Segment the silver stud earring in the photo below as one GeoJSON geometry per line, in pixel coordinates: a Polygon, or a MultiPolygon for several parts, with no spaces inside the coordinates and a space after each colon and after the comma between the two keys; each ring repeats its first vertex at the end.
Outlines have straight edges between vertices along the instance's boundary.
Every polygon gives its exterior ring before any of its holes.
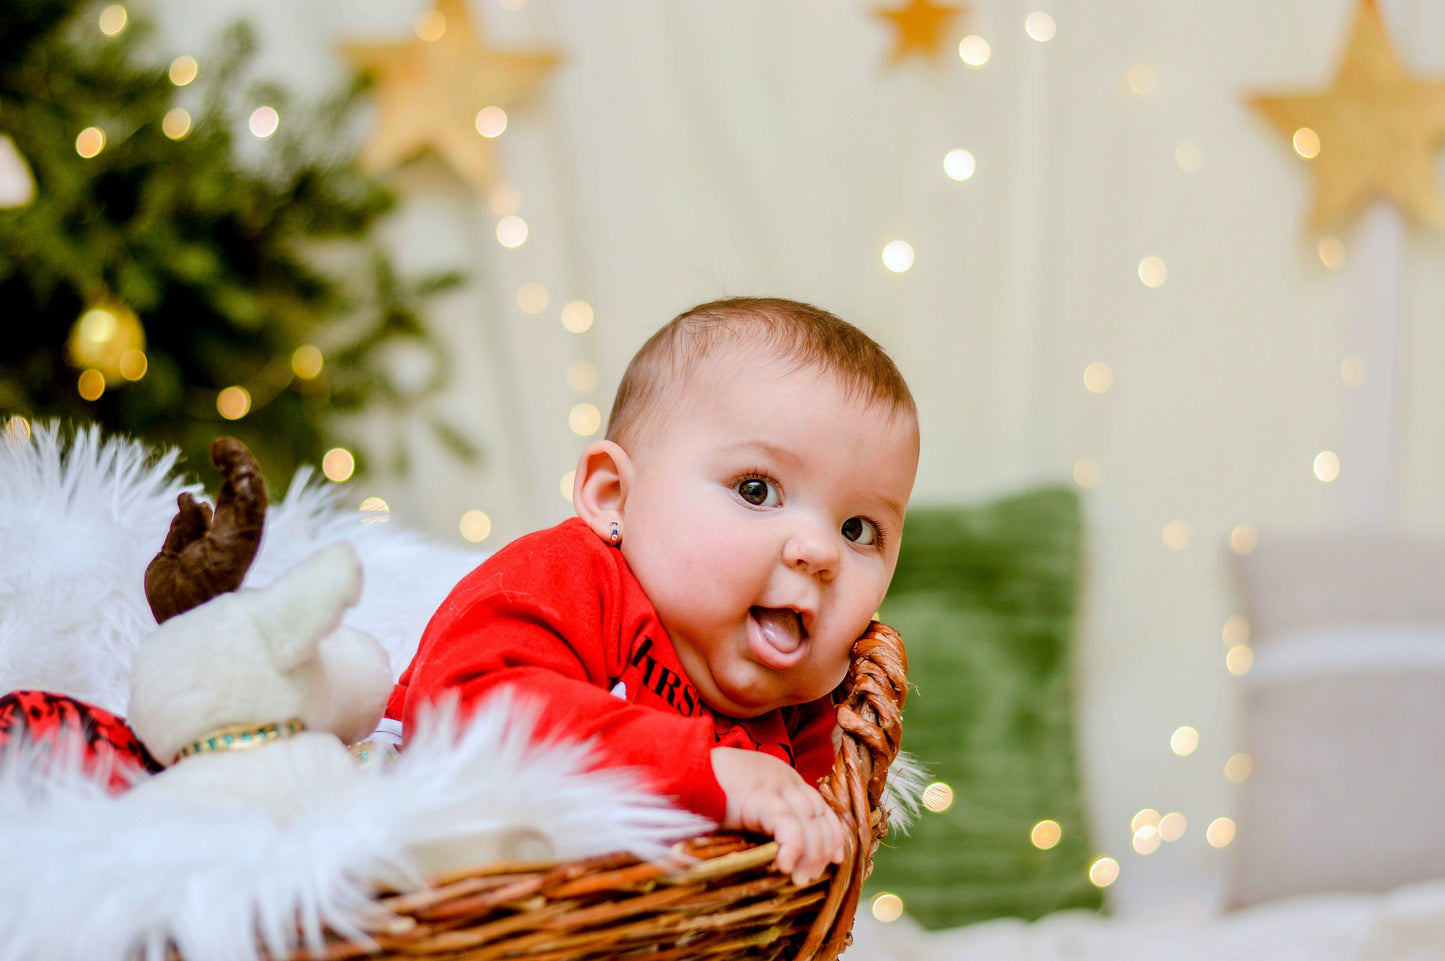
{"type": "Polygon", "coordinates": [[[621,536],[620,525],[616,520],[610,523],[610,530],[609,539],[611,544],[615,546],[620,542],[621,536]]]}

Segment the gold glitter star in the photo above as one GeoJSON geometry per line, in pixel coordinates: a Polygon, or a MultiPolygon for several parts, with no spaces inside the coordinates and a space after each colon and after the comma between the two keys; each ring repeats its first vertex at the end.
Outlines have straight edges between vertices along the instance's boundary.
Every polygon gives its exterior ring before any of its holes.
{"type": "Polygon", "coordinates": [[[1248,102],[1279,130],[1293,140],[1300,155],[1308,157],[1316,148],[1310,130],[1319,140],[1314,160],[1316,187],[1308,225],[1315,231],[1341,227],[1353,219],[1372,197],[1384,195],[1418,223],[1433,227],[1445,226],[1445,210],[1433,169],[1435,154],[1445,134],[1445,82],[1420,80],[1406,74],[1395,55],[1374,0],[1362,0],[1332,86],[1327,91],[1287,95],[1276,94],[1253,96],[1248,102]]]}
{"type": "Polygon", "coordinates": [[[914,54],[936,63],[944,48],[945,32],[954,17],[964,11],[961,7],[933,3],[929,0],[910,0],[906,6],[898,8],[876,8],[873,12],[875,16],[890,21],[896,30],[895,44],[889,59],[890,64],[896,64],[909,54],[914,54]]]}
{"type": "Polygon", "coordinates": [[[484,33],[473,23],[465,0],[436,0],[434,9],[419,21],[419,31],[430,38],[396,43],[343,45],[342,52],[358,70],[372,74],[376,81],[374,93],[378,114],[376,129],[361,156],[363,167],[380,172],[399,166],[427,150],[435,150],[454,172],[482,193],[496,181],[496,163],[490,140],[478,131],[477,114],[487,106],[508,111],[523,101],[560,60],[554,52],[545,50],[500,50],[488,45],[484,33]]]}

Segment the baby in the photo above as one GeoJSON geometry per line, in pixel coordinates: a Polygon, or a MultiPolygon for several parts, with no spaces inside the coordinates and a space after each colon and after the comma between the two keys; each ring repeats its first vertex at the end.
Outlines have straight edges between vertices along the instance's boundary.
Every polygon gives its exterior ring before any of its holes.
{"type": "Polygon", "coordinates": [[[388,704],[387,715],[410,727],[420,705],[454,691],[466,706],[503,687],[542,705],[538,735],[590,739],[599,764],[631,767],[660,793],[728,828],[771,834],[779,843],[776,866],[804,885],[843,857],[844,828],[813,785],[832,768],[834,720],[830,694],[846,676],[852,644],[865,630],[891,582],[919,454],[916,408],[902,376],[880,347],[860,331],[821,309],[788,300],[740,298],[705,304],[680,315],[652,336],[631,361],[616,395],[606,435],[582,451],[572,493],[577,517],[509,544],[461,581],[435,614],[388,704]]]}

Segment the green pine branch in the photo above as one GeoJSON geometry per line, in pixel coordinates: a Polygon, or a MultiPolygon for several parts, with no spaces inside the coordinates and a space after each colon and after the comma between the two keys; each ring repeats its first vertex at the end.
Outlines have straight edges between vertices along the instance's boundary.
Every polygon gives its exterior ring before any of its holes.
{"type": "Polygon", "coordinates": [[[9,0],[0,25],[0,132],[10,137],[31,168],[38,189],[32,204],[0,212],[0,301],[8,318],[0,344],[0,416],[64,417],[182,447],[199,470],[212,437],[233,433],[253,447],[273,483],[283,483],[300,463],[318,463],[326,448],[346,441],[329,427],[330,415],[378,401],[404,406],[418,399],[393,387],[383,365],[388,347],[407,340],[429,351],[436,360],[432,389],[446,376],[445,352],[428,332],[421,313],[428,297],[459,282],[456,274],[400,277],[374,231],[396,200],[383,184],[360,172],[343,133],[363,88],[359,84],[315,104],[301,103],[276,84],[248,82],[255,37],[243,24],[229,30],[191,85],[177,89],[152,49],[147,26],[134,18],[119,36],[105,37],[96,26],[99,7],[67,0],[9,0]],[[82,398],[65,343],[83,310],[109,297],[135,313],[145,333],[146,373],[134,383],[117,377],[94,401],[82,398]],[[282,120],[260,163],[242,163],[239,138],[247,138],[245,119],[261,103],[277,108],[282,120]],[[235,384],[250,392],[252,408],[241,420],[227,420],[216,410],[217,393],[235,384]],[[319,377],[304,380],[292,371],[291,354],[304,343],[319,346],[327,359],[319,377]],[[89,160],[77,153],[76,136],[91,125],[105,131],[105,148],[89,160]],[[178,140],[166,135],[161,122],[176,107],[192,111],[190,133],[178,140]]]}

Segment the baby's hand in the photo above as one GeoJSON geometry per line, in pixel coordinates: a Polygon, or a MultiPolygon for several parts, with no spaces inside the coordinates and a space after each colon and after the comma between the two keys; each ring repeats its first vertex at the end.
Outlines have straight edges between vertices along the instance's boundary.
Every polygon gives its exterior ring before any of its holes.
{"type": "Polygon", "coordinates": [[[789,875],[799,887],[819,877],[829,862],[842,863],[845,831],[840,821],[816,789],[810,787],[794,769],[777,758],[751,750],[719,747],[711,749],[712,769],[728,800],[722,828],[748,830],[773,835],[779,846],[775,862],[779,870],[789,875]]]}

